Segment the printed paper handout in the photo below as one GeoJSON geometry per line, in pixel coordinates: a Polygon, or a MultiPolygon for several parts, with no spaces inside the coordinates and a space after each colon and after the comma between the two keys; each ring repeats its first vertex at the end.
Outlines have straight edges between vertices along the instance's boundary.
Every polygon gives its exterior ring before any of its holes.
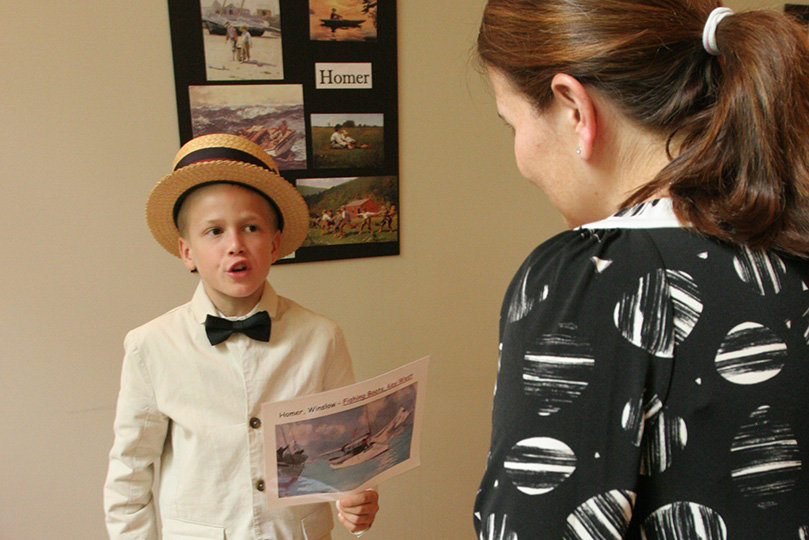
{"type": "Polygon", "coordinates": [[[420,465],[420,437],[426,388],[428,356],[372,379],[334,390],[284,401],[263,404],[261,414],[264,427],[266,486],[267,500],[270,507],[288,506],[327,500],[338,500],[347,494],[375,486],[385,480],[420,465]]]}

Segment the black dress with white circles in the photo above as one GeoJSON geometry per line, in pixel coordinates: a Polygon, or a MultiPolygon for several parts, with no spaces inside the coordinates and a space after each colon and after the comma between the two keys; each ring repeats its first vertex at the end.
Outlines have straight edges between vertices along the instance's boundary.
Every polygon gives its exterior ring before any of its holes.
{"type": "Polygon", "coordinates": [[[499,367],[494,399],[492,439],[487,468],[475,505],[475,524],[480,540],[583,539],[713,540],[780,539],[809,540],[809,262],[771,252],[763,253],[705,238],[678,224],[667,198],[639,205],[600,222],[559,234],[538,247],[523,264],[508,289],[501,314],[499,367]]]}

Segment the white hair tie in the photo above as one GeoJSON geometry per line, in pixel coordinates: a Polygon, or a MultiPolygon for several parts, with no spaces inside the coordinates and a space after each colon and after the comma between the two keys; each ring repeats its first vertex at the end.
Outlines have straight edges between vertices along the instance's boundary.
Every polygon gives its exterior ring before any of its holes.
{"type": "Polygon", "coordinates": [[[724,7],[718,7],[713,10],[706,21],[703,31],[703,35],[702,39],[704,49],[710,54],[715,56],[720,54],[716,41],[716,30],[719,22],[727,16],[733,14],[733,12],[730,8],[724,7]]]}

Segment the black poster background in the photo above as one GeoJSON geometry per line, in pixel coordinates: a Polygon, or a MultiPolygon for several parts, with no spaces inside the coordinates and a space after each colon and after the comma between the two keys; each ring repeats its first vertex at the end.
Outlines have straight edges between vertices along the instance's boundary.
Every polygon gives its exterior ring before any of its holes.
{"type": "MultiPolygon", "coordinates": [[[[193,138],[189,93],[189,86],[301,84],[303,88],[304,117],[306,128],[307,168],[282,170],[282,175],[295,186],[300,179],[378,176],[392,176],[397,178],[396,224],[400,210],[398,198],[399,165],[396,0],[379,0],[377,8],[377,37],[375,41],[315,41],[309,38],[309,0],[279,0],[283,59],[283,79],[269,80],[207,81],[203,31],[200,0],[168,0],[179,128],[181,144],[193,138]],[[311,115],[319,113],[380,113],[384,115],[384,162],[382,167],[341,169],[313,169],[311,129],[311,115]],[[372,63],[373,89],[315,89],[315,64],[324,62],[339,63],[372,63]]],[[[400,231],[393,241],[351,243],[323,246],[301,246],[292,257],[278,261],[284,263],[394,255],[399,253],[400,231]]]]}

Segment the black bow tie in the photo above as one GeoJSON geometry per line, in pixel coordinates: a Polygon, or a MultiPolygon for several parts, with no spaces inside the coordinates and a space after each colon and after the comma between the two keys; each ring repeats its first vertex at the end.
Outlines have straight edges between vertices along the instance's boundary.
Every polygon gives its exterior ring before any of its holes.
{"type": "Polygon", "coordinates": [[[235,332],[241,332],[251,338],[259,341],[268,342],[270,338],[271,328],[271,319],[266,311],[261,311],[248,318],[240,320],[232,321],[208,314],[205,323],[206,332],[211,345],[216,345],[226,340],[235,332]]]}

